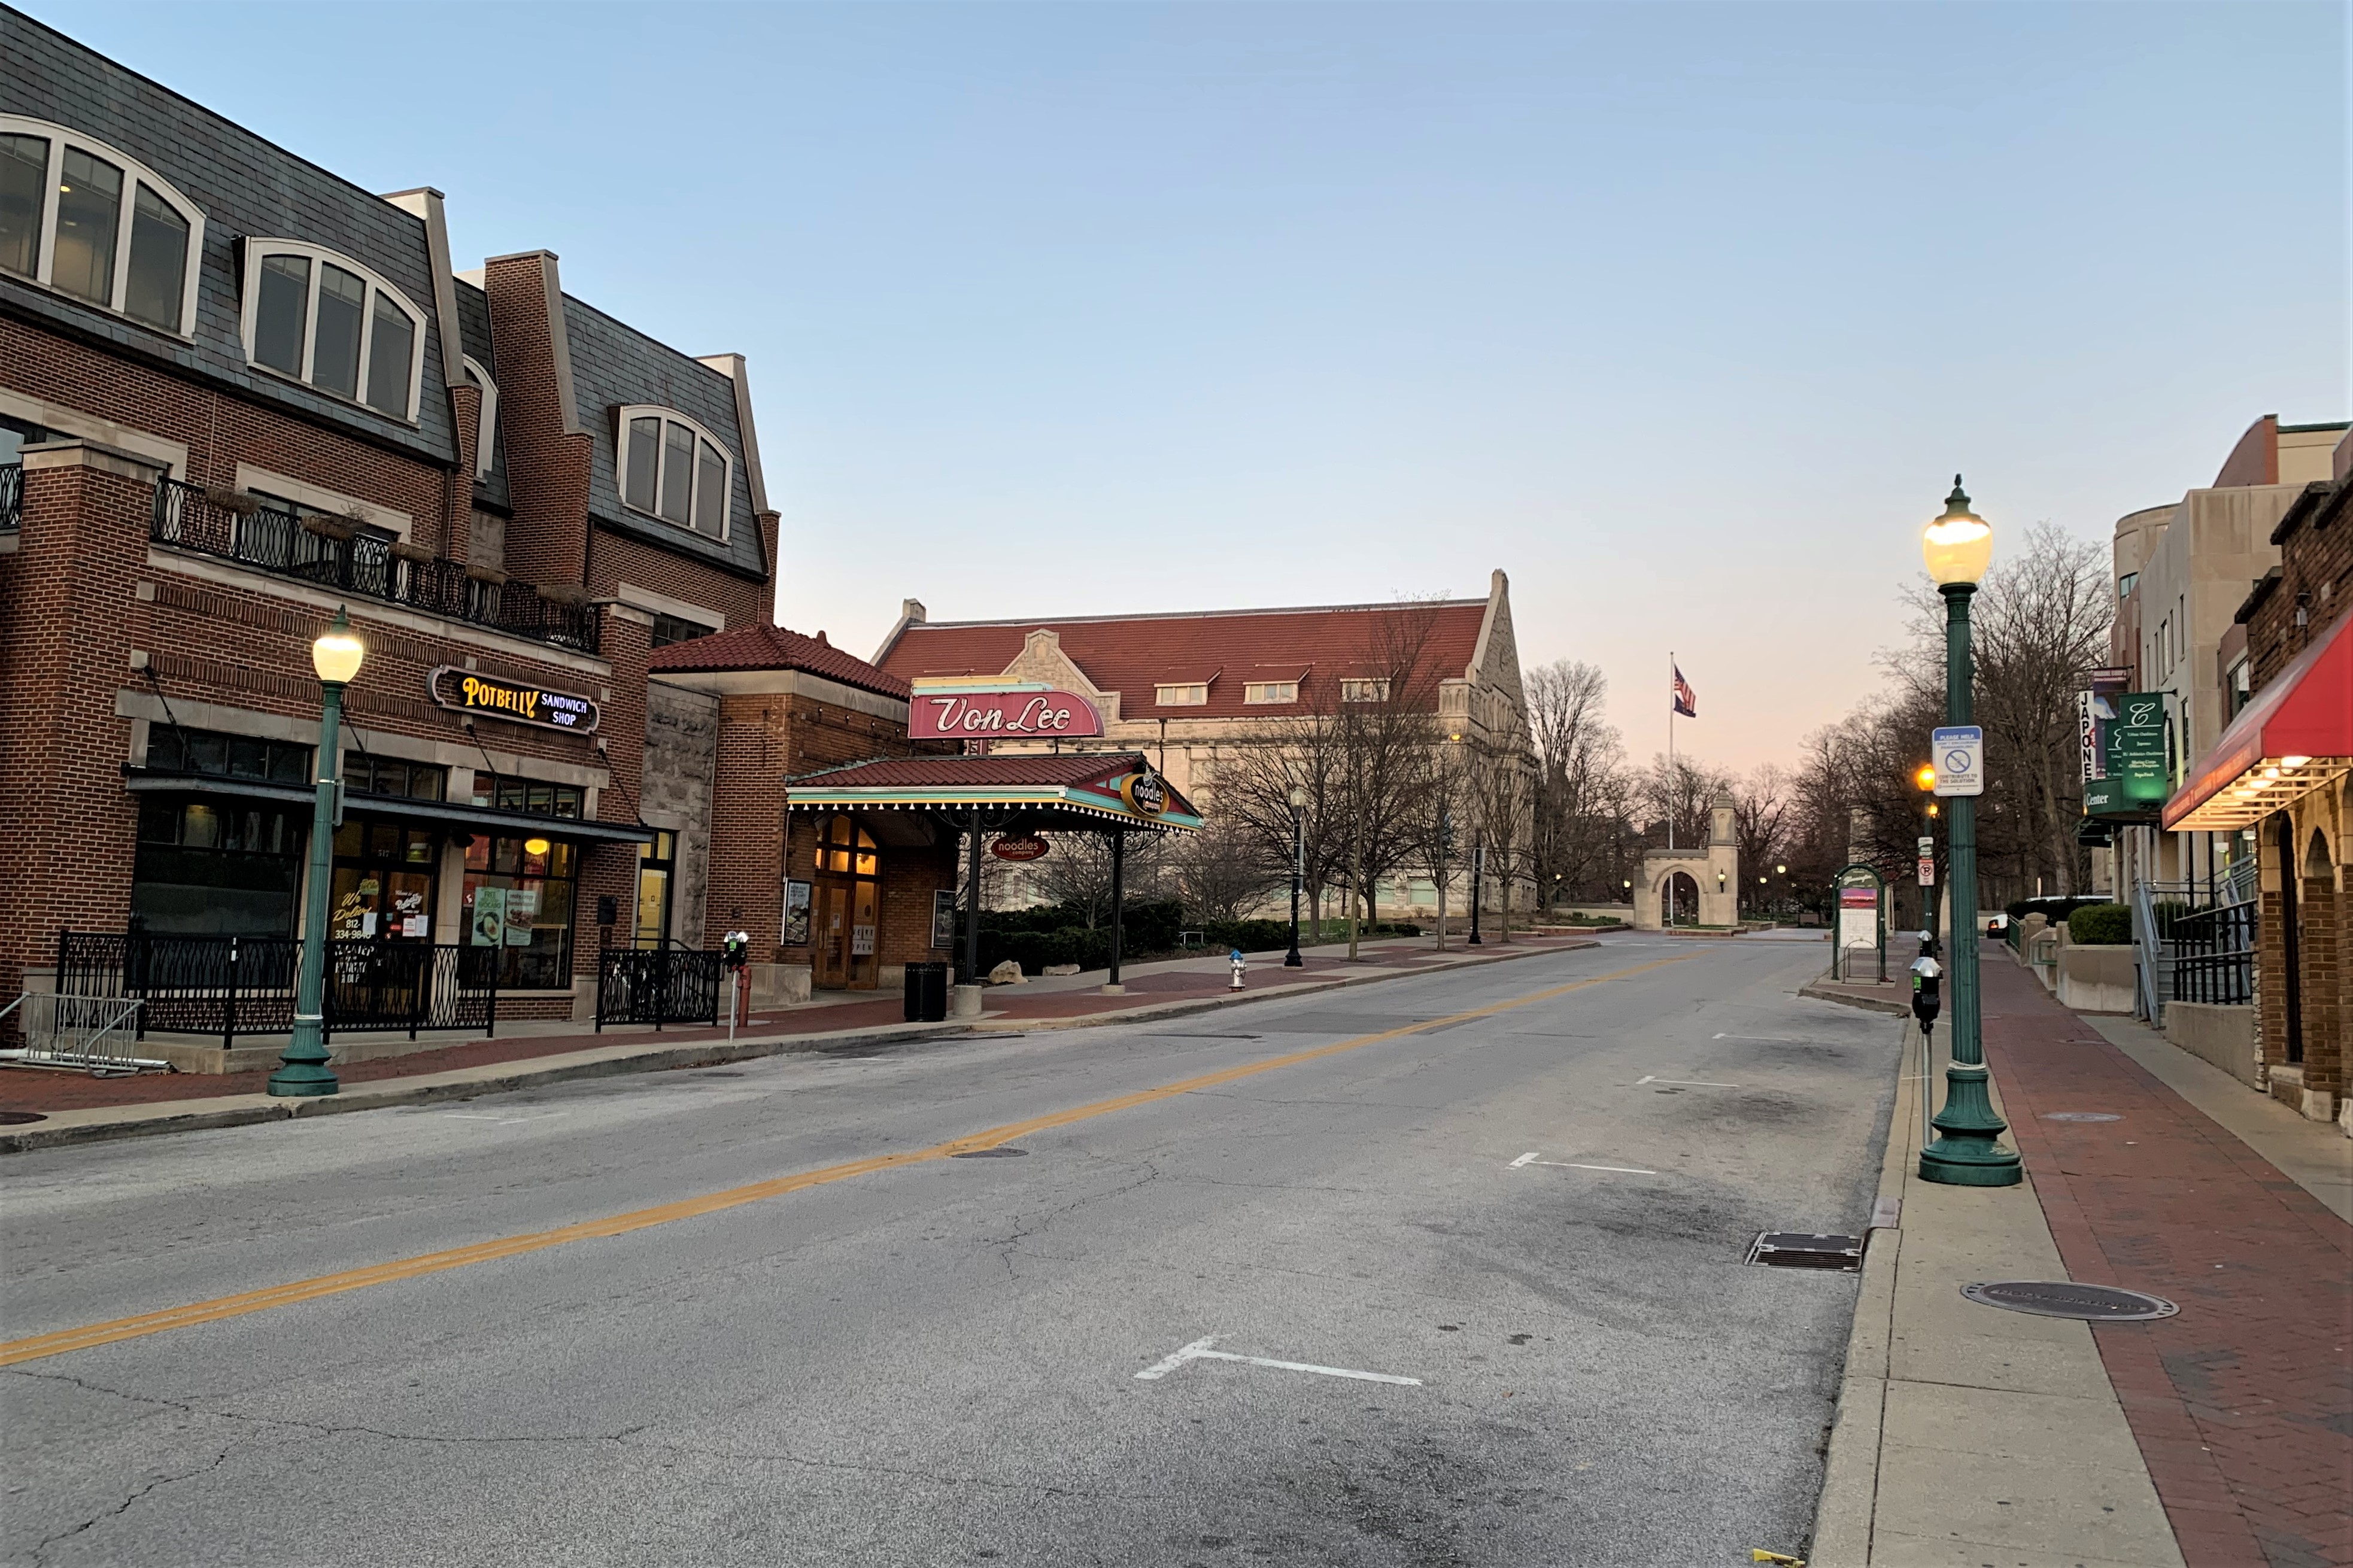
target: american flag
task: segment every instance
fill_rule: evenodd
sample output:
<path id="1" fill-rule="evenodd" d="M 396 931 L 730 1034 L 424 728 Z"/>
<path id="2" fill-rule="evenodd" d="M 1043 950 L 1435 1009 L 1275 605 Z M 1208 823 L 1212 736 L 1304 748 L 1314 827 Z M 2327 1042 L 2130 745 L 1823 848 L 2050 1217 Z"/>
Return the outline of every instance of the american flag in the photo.
<path id="1" fill-rule="evenodd" d="M 1674 713 L 1688 717 L 1696 717 L 1696 702 L 1695 694 L 1677 666 L 1671 664 L 1672 681 L 1671 692 L 1672 709 Z"/>

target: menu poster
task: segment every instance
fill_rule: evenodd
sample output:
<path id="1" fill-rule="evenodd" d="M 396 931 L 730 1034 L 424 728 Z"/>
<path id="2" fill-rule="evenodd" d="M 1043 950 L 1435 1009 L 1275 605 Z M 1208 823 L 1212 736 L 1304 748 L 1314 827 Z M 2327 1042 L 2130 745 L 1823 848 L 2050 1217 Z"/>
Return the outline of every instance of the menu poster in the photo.
<path id="1" fill-rule="evenodd" d="M 426 938 L 429 936 L 430 924 L 429 917 L 422 914 L 414 914 L 404 918 L 401 927 L 401 935 L 409 938 Z"/>
<path id="2" fill-rule="evenodd" d="M 934 895 L 932 943 L 933 948 L 953 948 L 955 944 L 959 912 L 956 893 L 952 889 L 935 889 Z"/>
<path id="3" fill-rule="evenodd" d="M 781 934 L 783 945 L 805 945 L 809 942 L 810 910 L 812 885 L 809 881 L 787 879 L 785 884 Z"/>
<path id="4" fill-rule="evenodd" d="M 477 889 L 474 895 L 471 917 L 471 945 L 497 947 L 502 944 L 505 934 L 507 889 L 485 886 Z"/>

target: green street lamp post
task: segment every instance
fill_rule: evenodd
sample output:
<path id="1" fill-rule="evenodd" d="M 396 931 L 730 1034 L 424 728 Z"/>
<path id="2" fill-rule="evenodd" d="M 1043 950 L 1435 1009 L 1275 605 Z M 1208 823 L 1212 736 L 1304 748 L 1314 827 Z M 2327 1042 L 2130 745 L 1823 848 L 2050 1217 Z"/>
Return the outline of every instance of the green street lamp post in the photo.
<path id="1" fill-rule="evenodd" d="M 1292 856 L 1290 945 L 1283 962 L 1285 967 L 1303 967 L 1303 960 L 1300 949 L 1300 917 L 1303 874 L 1303 826 L 1304 812 L 1311 797 L 1303 786 L 1294 784 L 1288 796 L 1292 818 Z"/>
<path id="2" fill-rule="evenodd" d="M 2007 1186 L 2022 1181 L 2020 1156 L 1997 1142 L 2007 1125 L 1993 1110 L 1982 1049 L 1973 795 L 1955 795 L 1946 816 L 1949 895 L 1954 907 L 1946 964 L 1950 980 L 1950 1056 L 1945 1104 L 1933 1124 L 1939 1136 L 1920 1154 L 1921 1179 L 1947 1184 Z M 1969 617 L 1971 599 L 1991 559 L 1991 527 L 1972 512 L 1957 475 L 1944 512 L 1923 531 L 1923 550 L 1926 566 L 1947 603 L 1947 724 L 1968 725 L 1973 714 L 1973 667 Z"/>
<path id="3" fill-rule="evenodd" d="M 366 649 L 351 629 L 346 611 L 340 606 L 332 624 L 313 644 L 312 658 L 323 694 L 303 928 L 292 1035 L 279 1068 L 267 1081 L 268 1093 L 284 1098 L 333 1095 L 340 1089 L 323 1039 L 323 993 L 334 830 L 340 788 L 339 734 L 343 691 L 359 671 Z"/>

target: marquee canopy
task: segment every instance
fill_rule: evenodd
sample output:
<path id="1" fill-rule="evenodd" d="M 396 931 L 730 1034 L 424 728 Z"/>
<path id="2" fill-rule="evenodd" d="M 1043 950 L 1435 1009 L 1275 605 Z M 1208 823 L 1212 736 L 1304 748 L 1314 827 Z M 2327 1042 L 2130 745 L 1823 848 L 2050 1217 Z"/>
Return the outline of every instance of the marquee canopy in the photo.
<path id="1" fill-rule="evenodd" d="M 2165 804 L 2160 822 L 2166 830 L 2227 831 L 2253 826 L 2269 814 L 2353 769 L 2353 616 L 2341 616 L 2249 702 L 2210 751 L 2190 770 L 2188 783 Z"/>
<path id="2" fill-rule="evenodd" d="M 885 759 L 848 765 L 787 781 L 788 809 L 797 812 L 909 812 L 936 815 L 953 830 L 964 830 L 976 808 L 991 816 L 990 826 L 1011 831 L 1093 830 L 1191 831 L 1201 827 L 1201 817 L 1183 796 L 1155 772 L 1140 752 L 1087 753 L 958 755 Z"/>

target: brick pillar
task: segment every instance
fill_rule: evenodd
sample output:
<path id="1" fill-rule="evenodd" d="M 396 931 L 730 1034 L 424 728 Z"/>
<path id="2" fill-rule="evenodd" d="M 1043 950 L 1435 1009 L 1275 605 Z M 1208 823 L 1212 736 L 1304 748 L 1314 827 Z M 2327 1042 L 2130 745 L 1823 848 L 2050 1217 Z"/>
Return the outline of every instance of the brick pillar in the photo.
<path id="1" fill-rule="evenodd" d="M 440 552 L 444 558 L 462 563 L 469 559 L 472 514 L 473 479 L 482 442 L 491 438 L 491 432 L 480 428 L 483 395 L 480 389 L 463 382 L 449 388 L 459 458 L 448 485 L 447 514 L 443 520 Z"/>
<path id="2" fill-rule="evenodd" d="M 2342 1017 L 2344 1010 L 2340 909 L 2333 871 L 2304 876 L 2299 882 L 2299 926 L 2305 1081 L 2306 1092 L 2344 1093 Z"/>
<path id="3" fill-rule="evenodd" d="M 29 447 L 24 455 L 24 509 L 6 612 L 7 645 L 0 677 L 9 700 L 0 729 L 0 819 L 13 824 L 8 875 L 0 884 L 0 988 L 15 989 L 26 967 L 47 967 L 60 927 L 121 931 L 128 919 L 138 810 L 120 771 L 128 757 L 131 721 L 114 717 L 116 689 L 138 680 L 129 659 L 145 609 L 135 593 L 143 566 L 158 466 L 90 441 L 64 441 Z"/>
<path id="4" fill-rule="evenodd" d="M 627 606 L 609 603 L 602 606 L 599 651 L 612 667 L 608 696 L 602 701 L 598 737 L 607 746 L 599 760 L 607 769 L 610 782 L 598 793 L 598 820 L 636 825 L 640 819 L 645 723 L 651 616 Z M 616 898 L 617 918 L 615 942 L 626 941 L 633 930 L 638 847 L 634 844 L 604 842 L 588 846 L 583 856 L 575 927 L 575 977 L 594 984 L 602 933 L 596 919 L 599 897 Z"/>
<path id="5" fill-rule="evenodd" d="M 2255 1004 L 2260 1060 L 2267 1066 L 2285 1066 L 2288 1060 L 2285 1003 L 2285 944 L 2283 933 L 2285 902 L 2282 890 L 2282 877 L 2291 874 L 2279 865 L 2276 840 L 2268 824 L 2257 837 L 2258 881 L 2258 923 L 2255 948 Z"/>
<path id="6" fill-rule="evenodd" d="M 712 835 L 707 879 L 705 931 L 710 934 L 740 928 L 749 931 L 754 962 L 780 962 L 786 795 L 783 784 L 789 754 L 786 730 L 792 699 L 779 692 L 722 697 L 711 805 Z"/>

